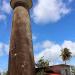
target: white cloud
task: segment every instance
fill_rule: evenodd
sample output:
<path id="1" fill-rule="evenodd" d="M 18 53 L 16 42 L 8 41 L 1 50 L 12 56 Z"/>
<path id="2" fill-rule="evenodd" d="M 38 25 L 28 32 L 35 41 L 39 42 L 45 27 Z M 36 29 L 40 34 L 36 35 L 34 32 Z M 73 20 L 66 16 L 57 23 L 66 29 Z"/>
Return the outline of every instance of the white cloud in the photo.
<path id="1" fill-rule="evenodd" d="M 34 45 L 34 50 L 35 50 L 38 49 L 36 50 L 48 48 L 52 47 L 52 46 L 54 43 L 48 40 L 45 41 L 41 42 L 43 43 L 39 43 L 39 42 Z"/>
<path id="2" fill-rule="evenodd" d="M 61 49 L 60 45 L 54 43 L 48 40 L 44 41 L 44 42 L 40 44 L 41 48 L 43 49 L 39 54 L 35 55 L 35 62 L 36 62 L 43 56 L 45 57 L 43 58 L 50 60 L 48 61 L 53 61 L 57 58 L 59 57 L 60 53 L 60 49 Z M 50 47 L 49 48 L 49 46 L 50 46 Z"/>
<path id="3" fill-rule="evenodd" d="M 35 50 L 35 54 L 37 52 L 39 52 L 39 50 L 43 50 L 47 48 L 51 48 L 54 43 L 48 40 L 45 40 L 47 41 L 42 41 L 44 42 L 40 43 L 39 42 L 34 45 L 33 48 Z"/>
<path id="4" fill-rule="evenodd" d="M 38 0 L 38 3 L 34 6 L 33 10 L 33 14 L 32 15 L 33 19 L 37 22 L 50 22 L 48 21 L 52 22 L 56 22 L 61 19 L 61 18 L 67 14 L 72 10 L 66 6 L 68 5 L 65 4 L 65 2 L 64 4 L 62 0 Z"/>
<path id="5" fill-rule="evenodd" d="M 42 45 L 43 48 L 48 48 L 52 47 L 52 46 L 54 43 L 48 40 L 47 40 L 43 42 Z"/>
<path id="6" fill-rule="evenodd" d="M 6 16 L 2 14 L 0 14 L 0 20 L 5 20 L 6 18 Z"/>
<path id="7" fill-rule="evenodd" d="M 3 71 L 2 67 L 1 69 L 0 67 L 0 73 L 4 72 Z"/>
<path id="8" fill-rule="evenodd" d="M 47 59 L 52 62 L 49 63 L 53 62 L 51 63 L 55 62 L 56 63 L 55 61 L 57 60 L 61 62 L 62 62 L 60 55 L 61 53 L 61 49 L 65 48 L 65 47 L 69 49 L 70 49 L 71 53 L 72 51 L 72 56 L 75 56 L 75 42 L 65 40 L 61 45 L 59 44 L 53 43 L 53 41 L 51 45 L 51 41 L 47 40 L 47 41 L 42 42 L 44 43 L 40 43 L 40 44 L 42 51 L 39 52 L 41 53 L 36 54 L 35 57 L 35 62 L 37 62 L 43 55 L 45 60 L 46 59 Z M 50 45 L 50 46 L 49 48 L 49 44 L 50 43 Z M 44 44 L 44 48 L 43 45 L 42 44 Z M 49 42 L 48 44 L 47 42 L 48 42 Z M 47 45 L 48 45 L 48 46 L 47 47 Z M 35 48 L 35 50 L 36 50 L 36 49 Z"/>
<path id="9" fill-rule="evenodd" d="M 5 44 L 4 46 L 4 50 L 7 55 L 9 54 L 9 45 Z"/>
<path id="10" fill-rule="evenodd" d="M 1 10 L 6 13 L 8 14 L 12 12 L 11 11 L 10 3 L 9 3 L 4 0 L 3 0 Z"/>
<path id="11" fill-rule="evenodd" d="M 9 51 L 9 45 L 8 44 L 0 43 L 0 56 L 4 56 L 5 54 L 8 55 Z"/>
<path id="12" fill-rule="evenodd" d="M 2 69 L 0 66 L 0 71 L 1 75 L 4 75 L 2 74 L 7 72 L 7 71 L 6 67 L 5 69 Z"/>
<path id="13" fill-rule="evenodd" d="M 2 48 L 2 44 L 0 44 L 0 56 L 4 55 L 3 54 Z"/>
<path id="14" fill-rule="evenodd" d="M 63 45 L 62 43 L 62 48 L 67 47 L 69 50 L 70 48 L 71 53 L 72 51 L 72 56 L 75 56 L 75 42 L 69 41 L 64 41 Z"/>
<path id="15" fill-rule="evenodd" d="M 0 21 L 5 20 L 7 16 L 5 15 L 8 14 L 8 16 L 11 12 L 11 10 L 10 3 L 5 0 L 0 1 L 3 3 L 0 5 Z"/>

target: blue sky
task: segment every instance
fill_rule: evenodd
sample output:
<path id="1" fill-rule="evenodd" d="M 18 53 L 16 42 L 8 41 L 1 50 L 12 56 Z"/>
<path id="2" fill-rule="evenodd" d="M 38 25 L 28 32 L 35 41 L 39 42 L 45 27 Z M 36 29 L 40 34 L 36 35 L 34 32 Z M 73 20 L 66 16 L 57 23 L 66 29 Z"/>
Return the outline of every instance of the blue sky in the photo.
<path id="1" fill-rule="evenodd" d="M 44 56 L 44 59 L 48 59 L 50 61 L 50 65 L 55 64 L 59 64 L 63 63 L 60 57 L 59 58 L 60 52 L 60 50 L 66 47 L 69 48 L 72 53 L 72 57 L 70 61 L 68 61 L 68 64 L 75 65 L 75 57 L 74 59 L 75 55 L 75 3 L 74 5 L 75 1 L 75 0 L 33 0 L 33 6 L 30 11 L 30 16 L 32 32 L 33 41 L 34 53 L 35 61 L 37 62 L 38 61 L 40 57 Z M 0 0 L 0 70 L 3 71 L 1 70 L 6 70 L 8 66 L 8 58 L 9 48 L 10 38 L 12 23 L 12 19 L 13 11 L 10 6 L 9 0 Z"/>

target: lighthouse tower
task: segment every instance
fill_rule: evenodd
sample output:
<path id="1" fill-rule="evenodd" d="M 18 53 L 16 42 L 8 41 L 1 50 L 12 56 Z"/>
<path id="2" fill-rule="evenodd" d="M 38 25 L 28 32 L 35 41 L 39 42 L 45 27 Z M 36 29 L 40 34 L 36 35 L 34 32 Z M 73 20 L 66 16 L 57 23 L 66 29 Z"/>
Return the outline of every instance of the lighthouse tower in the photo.
<path id="1" fill-rule="evenodd" d="M 13 10 L 13 14 L 12 29 L 10 43 L 9 58 L 8 71 L 8 75 L 34 75 L 34 68 L 35 70 L 34 65 L 34 60 L 32 48 L 32 37 L 30 24 L 29 13 L 29 9 L 30 9 L 32 5 L 32 1 L 30 0 L 11 0 L 10 4 L 14 11 Z"/>

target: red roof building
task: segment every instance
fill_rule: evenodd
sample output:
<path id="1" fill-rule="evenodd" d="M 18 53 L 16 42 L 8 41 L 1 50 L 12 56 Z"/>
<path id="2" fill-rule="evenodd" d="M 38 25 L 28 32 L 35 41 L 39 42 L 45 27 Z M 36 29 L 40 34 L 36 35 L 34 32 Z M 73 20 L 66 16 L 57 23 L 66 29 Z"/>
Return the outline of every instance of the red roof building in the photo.
<path id="1" fill-rule="evenodd" d="M 51 73 L 48 75 L 71 75 L 70 69 L 70 65 L 61 64 L 59 65 L 54 65 L 49 67 L 49 70 L 53 71 L 55 73 Z"/>
<path id="2" fill-rule="evenodd" d="M 70 69 L 70 65 L 60 64 L 59 65 L 55 65 L 47 67 L 41 68 L 37 68 L 37 72 L 39 70 L 40 71 L 44 70 L 45 74 L 43 75 L 72 75 Z M 38 74 L 37 73 L 37 75 L 38 75 Z"/>
<path id="3" fill-rule="evenodd" d="M 61 75 L 59 74 L 48 74 L 51 75 Z"/>

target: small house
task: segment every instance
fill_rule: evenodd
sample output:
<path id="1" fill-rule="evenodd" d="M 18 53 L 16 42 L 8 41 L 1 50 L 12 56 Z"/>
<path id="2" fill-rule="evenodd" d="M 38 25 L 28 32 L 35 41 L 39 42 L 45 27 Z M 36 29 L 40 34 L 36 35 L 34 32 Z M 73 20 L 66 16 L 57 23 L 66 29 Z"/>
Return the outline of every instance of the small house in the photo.
<path id="1" fill-rule="evenodd" d="M 37 75 L 69 75 L 73 75 L 70 70 L 71 65 L 70 67 L 70 65 L 60 64 L 59 65 L 55 65 L 47 67 L 41 68 L 37 68 L 36 71 Z M 39 73 L 40 74 L 38 74 L 38 73 Z"/>

